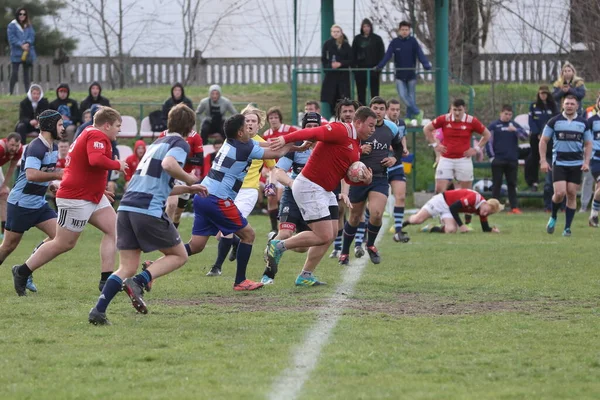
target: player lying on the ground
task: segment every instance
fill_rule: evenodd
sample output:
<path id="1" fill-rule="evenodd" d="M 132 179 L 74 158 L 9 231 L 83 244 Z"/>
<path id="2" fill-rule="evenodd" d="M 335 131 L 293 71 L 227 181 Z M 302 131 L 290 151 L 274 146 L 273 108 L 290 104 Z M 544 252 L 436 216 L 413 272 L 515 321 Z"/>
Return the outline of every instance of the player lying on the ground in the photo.
<path id="1" fill-rule="evenodd" d="M 500 233 L 496 227 L 490 227 L 487 217 L 500 211 L 505 207 L 495 199 L 486 200 L 482 195 L 475 191 L 468 189 L 459 189 L 457 190 L 449 190 L 434 196 L 421 208 L 417 214 L 413 215 L 404 222 L 404 226 L 421 224 L 429 218 L 440 217 L 443 225 L 440 227 L 434 227 L 429 230 L 430 232 L 449 233 L 454 233 L 458 231 L 464 233 L 469 231 L 468 227 L 464 224 L 460 217 L 460 213 L 478 214 L 479 216 L 483 232 L 489 232 Z"/>

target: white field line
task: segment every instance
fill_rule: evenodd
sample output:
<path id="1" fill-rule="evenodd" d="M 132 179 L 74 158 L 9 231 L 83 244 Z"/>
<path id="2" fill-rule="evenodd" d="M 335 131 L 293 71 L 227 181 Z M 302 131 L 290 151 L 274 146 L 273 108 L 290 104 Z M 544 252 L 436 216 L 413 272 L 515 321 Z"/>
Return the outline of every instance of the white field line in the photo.
<path id="1" fill-rule="evenodd" d="M 354 289 L 370 259 L 366 253 L 362 258 L 353 260 L 343 273 L 343 280 L 336 289 L 334 293 L 320 312 L 316 322 L 308 331 L 305 339 L 301 345 L 294 348 L 291 365 L 278 376 L 268 396 L 272 400 L 293 400 L 297 398 L 303 386 L 308 379 L 318 363 L 319 357 L 331 334 L 344 310 L 344 304 L 352 294 Z M 389 218 L 384 218 L 376 243 L 386 234 Z"/>

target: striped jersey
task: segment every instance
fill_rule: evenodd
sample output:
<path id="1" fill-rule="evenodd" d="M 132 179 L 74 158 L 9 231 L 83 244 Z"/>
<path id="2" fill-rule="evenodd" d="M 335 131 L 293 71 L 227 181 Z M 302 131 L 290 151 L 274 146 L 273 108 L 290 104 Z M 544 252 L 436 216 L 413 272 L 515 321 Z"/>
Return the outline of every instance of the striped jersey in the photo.
<path id="1" fill-rule="evenodd" d="M 562 166 L 580 166 L 583 164 L 584 152 L 584 142 L 593 140 L 592 135 L 587 121 L 581 116 L 577 116 L 571 121 L 562 113 L 549 120 L 543 131 L 543 136 L 548 137 L 553 140 L 553 165 Z"/>
<path id="2" fill-rule="evenodd" d="M 312 149 L 308 149 L 307 151 L 301 152 L 292 151 L 287 153 L 286 155 L 278 160 L 276 167 L 281 169 L 287 172 L 291 170 L 291 178 L 294 179 L 299 175 L 304 167 L 307 163 L 309 158 L 312 153 Z M 291 187 L 285 187 L 285 191 L 291 191 Z M 295 143 L 299 146 L 303 143 L 302 142 Z"/>
<path id="3" fill-rule="evenodd" d="M 139 163 L 122 199 L 118 211 L 130 211 L 161 218 L 165 203 L 174 185 L 174 179 L 162 168 L 162 161 L 167 157 L 173 157 L 183 167 L 190 149 L 189 144 L 178 134 L 172 133 L 155 141 L 148 149 Z"/>
<path id="4" fill-rule="evenodd" d="M 253 164 L 253 160 L 261 160 L 264 155 L 264 150 L 257 141 L 252 139 L 245 143 L 235 139 L 228 138 L 223 145 L 215 157 L 208 175 L 203 179 L 202 183 L 208 190 L 209 194 L 222 199 L 230 199 L 234 200 L 243 184 L 249 170 Z"/>
<path id="5" fill-rule="evenodd" d="M 593 145 L 592 160 L 595 162 L 600 162 L 600 114 L 595 114 L 587 120 L 589 129 L 590 129 L 593 139 Z"/>
<path id="6" fill-rule="evenodd" d="M 50 144 L 41 136 L 39 136 L 26 147 L 22 156 L 19 174 L 14 186 L 10 192 L 7 202 L 24 208 L 37 209 L 46 204 L 45 195 L 50 182 L 31 182 L 26 179 L 26 170 L 31 168 L 46 172 L 50 172 L 54 171 L 58 158 L 58 147 L 56 143 Z"/>
<path id="7" fill-rule="evenodd" d="M 402 140 L 406 135 L 407 134 L 406 130 L 406 126 L 404 120 L 400 119 L 394 123 L 397 126 L 398 130 L 398 134 L 397 136 L 400 141 L 400 146 L 402 142 Z M 395 165 L 387 169 L 388 173 L 388 174 L 393 171 L 402 170 L 403 172 L 404 168 L 404 165 L 401 158 L 399 159 L 398 159 Z M 395 121 L 390 121 L 393 122 Z"/>

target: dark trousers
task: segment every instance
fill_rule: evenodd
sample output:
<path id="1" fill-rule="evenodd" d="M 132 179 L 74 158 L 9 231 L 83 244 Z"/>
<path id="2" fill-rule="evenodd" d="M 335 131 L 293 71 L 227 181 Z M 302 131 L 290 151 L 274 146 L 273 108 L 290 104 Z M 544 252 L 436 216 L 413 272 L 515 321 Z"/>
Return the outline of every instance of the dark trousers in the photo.
<path id="1" fill-rule="evenodd" d="M 18 80 L 18 71 L 21 64 L 23 65 L 23 81 L 25 89 L 25 93 L 27 93 L 29 89 L 31 80 L 31 75 L 32 65 L 25 63 L 12 63 L 10 83 L 10 94 L 13 95 L 14 93 L 14 88 Z"/>
<path id="2" fill-rule="evenodd" d="M 332 115 L 335 115 L 335 108 L 338 101 L 344 98 L 350 98 L 350 75 L 346 72 L 326 72 L 322 85 L 321 92 L 321 101 L 329 104 Z"/>
<path id="3" fill-rule="evenodd" d="M 492 197 L 498 199 L 500 198 L 502 182 L 503 182 L 503 175 L 506 179 L 508 192 L 508 197 L 511 208 L 518 208 L 516 187 L 517 183 L 518 161 L 503 161 L 494 159 L 491 166 L 492 170 L 492 179 L 493 183 L 492 188 Z"/>
<path id="4" fill-rule="evenodd" d="M 354 73 L 357 88 L 358 100 L 361 105 L 368 106 L 371 99 L 366 99 L 367 87 L 367 71 L 358 71 Z M 380 86 L 380 71 L 369 71 L 370 75 L 370 84 L 371 90 L 370 94 L 371 98 L 379 96 Z"/>
<path id="5" fill-rule="evenodd" d="M 219 134 L 224 140 L 225 138 L 223 127 L 223 123 L 222 118 L 218 118 L 214 117 L 210 119 L 205 119 L 202 124 L 200 133 L 204 144 L 209 144 L 209 136 L 215 134 Z"/>
<path id="6" fill-rule="evenodd" d="M 27 140 L 27 135 L 30 133 L 34 132 L 38 132 L 39 134 L 39 130 L 33 127 L 31 124 L 23 122 L 19 122 L 16 126 L 15 128 L 15 132 L 19 133 L 21 137 L 21 142 L 22 144 L 26 144 Z"/>
<path id="7" fill-rule="evenodd" d="M 539 134 L 530 134 L 530 146 L 531 151 L 525 162 L 525 180 L 528 186 L 532 186 L 534 183 L 537 184 L 539 179 L 539 165 L 540 161 L 539 152 Z"/>

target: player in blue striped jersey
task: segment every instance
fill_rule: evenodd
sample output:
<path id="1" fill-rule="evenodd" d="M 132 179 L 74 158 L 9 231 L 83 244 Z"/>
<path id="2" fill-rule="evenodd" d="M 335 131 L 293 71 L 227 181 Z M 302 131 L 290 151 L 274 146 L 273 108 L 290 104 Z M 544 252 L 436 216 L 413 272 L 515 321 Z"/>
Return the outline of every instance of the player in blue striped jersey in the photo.
<path id="1" fill-rule="evenodd" d="M 591 171 L 595 181 L 597 182 L 596 189 L 594 195 L 592 209 L 588 224 L 592 227 L 599 227 L 598 215 L 600 210 L 600 184 L 597 183 L 600 181 L 600 115 L 598 111 L 596 113 L 588 119 L 588 126 L 591 132 L 593 139 L 593 149 L 590 166 Z M 600 110 L 597 105 L 600 104 L 600 95 L 596 101 L 596 105 L 595 110 Z"/>
<path id="2" fill-rule="evenodd" d="M 48 110 L 41 113 L 38 118 L 40 126 L 40 135 L 29 144 L 22 155 L 19 174 L 14 186 L 9 195 L 7 202 L 7 218 L 4 237 L 0 250 L 0 264 L 14 251 L 20 242 L 24 233 L 34 226 L 42 231 L 51 239 L 56 236 L 56 212 L 50 208 L 45 198 L 46 193 L 49 188 L 55 192 L 57 188 L 50 182 L 62 179 L 62 170 L 54 171 L 58 157 L 58 147 L 56 142 L 60 139 L 64 132 L 62 117 L 59 113 L 53 110 Z M 25 276 L 26 285 L 14 285 L 18 296 L 25 296 L 25 287 L 32 291 L 38 291 L 31 279 Z M 13 269 L 13 279 L 18 280 L 17 265 Z"/>
<path id="3" fill-rule="evenodd" d="M 540 169 L 545 173 L 552 168 L 553 177 L 554 194 L 552 198 L 552 214 L 547 224 L 547 233 L 552 234 L 555 229 L 557 215 L 566 194 L 567 200 L 565 212 L 566 222 L 563 236 L 571 236 L 571 224 L 576 211 L 577 201 L 577 195 L 582 176 L 582 171 L 588 171 L 593 144 L 593 138 L 587 122 L 583 117 L 577 115 L 578 103 L 576 97 L 572 95 L 566 95 L 563 101 L 563 112 L 549 120 L 545 128 L 539 145 L 540 159 Z M 553 152 L 552 167 L 547 162 L 545 156 L 548 142 L 553 139 Z"/>
<path id="4" fill-rule="evenodd" d="M 186 263 L 188 257 L 178 232 L 173 223 L 163 211 L 168 196 L 186 193 L 196 193 L 206 196 L 208 191 L 205 186 L 194 184 L 196 177 L 182 170 L 190 147 L 184 139 L 191 132 L 195 122 L 195 113 L 186 105 L 182 103 L 172 108 L 168 115 L 168 134 L 151 145 L 138 165 L 118 209 L 117 218 L 117 246 L 120 256 L 120 268 L 108 278 L 96 305 L 90 312 L 88 319 L 90 323 L 101 325 L 109 324 L 105 312 L 112 299 L 123 288 L 130 298 L 134 307 L 139 313 L 147 314 L 147 308 L 143 300 L 143 290 L 156 278 L 174 271 Z M 157 260 L 139 274 L 131 278 L 135 273 L 140 262 L 141 252 L 150 252 L 159 250 L 164 256 Z M 187 186 L 183 185 L 174 186 L 174 180 L 184 181 Z"/>
<path id="5" fill-rule="evenodd" d="M 210 236 L 215 236 L 219 232 L 225 236 L 234 233 L 241 239 L 237 252 L 237 267 L 234 285 L 234 290 L 254 290 L 263 286 L 261 282 L 256 282 L 246 279 L 246 269 L 250 257 L 255 236 L 253 229 L 234 203 L 235 198 L 254 159 L 274 159 L 282 156 L 290 150 L 292 146 L 287 146 L 283 149 L 275 151 L 262 147 L 257 141 L 250 139 L 249 131 L 245 129 L 246 117 L 241 114 L 236 114 L 228 119 L 225 124 L 225 130 L 227 139 L 216 156 L 208 175 L 202 182 L 208 189 L 210 195 L 205 198 L 196 195 L 193 200 L 195 217 L 191 240 L 186 246 L 189 255 L 201 252 L 204 248 Z"/>

